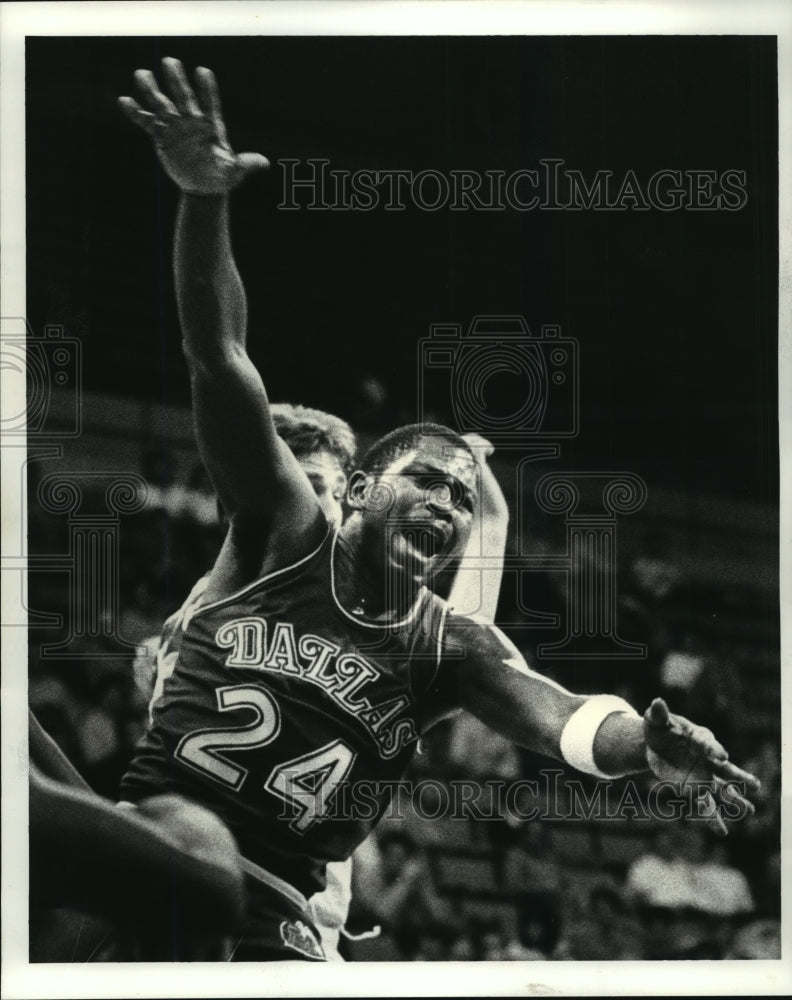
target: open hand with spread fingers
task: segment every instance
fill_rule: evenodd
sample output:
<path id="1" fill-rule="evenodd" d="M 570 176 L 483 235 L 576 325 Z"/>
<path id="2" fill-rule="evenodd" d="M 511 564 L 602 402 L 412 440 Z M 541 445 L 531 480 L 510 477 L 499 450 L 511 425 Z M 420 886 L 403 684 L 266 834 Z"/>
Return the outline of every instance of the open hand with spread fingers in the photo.
<path id="1" fill-rule="evenodd" d="M 645 713 L 643 722 L 647 761 L 650 769 L 657 778 L 677 785 L 681 791 L 688 787 L 699 799 L 699 814 L 717 834 L 724 836 L 728 832 L 719 807 L 724 801 L 739 806 L 744 814 L 755 812 L 754 807 L 745 795 L 759 792 L 761 785 L 756 777 L 729 762 L 727 752 L 715 738 L 711 731 L 677 715 L 671 714 L 664 700 L 656 697 Z"/>
<path id="2" fill-rule="evenodd" d="M 164 84 L 161 91 L 151 70 L 138 69 L 134 75 L 140 102 L 128 96 L 119 97 L 119 104 L 126 116 L 152 138 L 160 161 L 166 172 L 184 193 L 196 195 L 226 195 L 250 173 L 267 167 L 269 163 L 265 157 L 256 153 L 235 154 L 228 141 L 222 115 L 218 88 L 213 72 L 203 66 L 195 70 L 195 90 L 191 87 L 181 62 L 173 58 L 162 59 Z"/>

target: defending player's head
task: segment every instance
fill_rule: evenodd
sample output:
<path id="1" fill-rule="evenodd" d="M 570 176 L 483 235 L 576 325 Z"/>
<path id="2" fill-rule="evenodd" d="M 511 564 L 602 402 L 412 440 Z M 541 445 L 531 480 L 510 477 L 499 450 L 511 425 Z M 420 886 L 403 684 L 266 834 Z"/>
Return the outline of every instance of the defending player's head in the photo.
<path id="1" fill-rule="evenodd" d="M 277 433 L 289 447 L 307 474 L 328 522 L 334 527 L 339 527 L 343 519 L 342 500 L 346 491 L 347 479 L 353 467 L 356 451 L 355 435 L 349 425 L 339 417 L 312 408 L 286 403 L 278 403 L 271 406 L 271 412 Z"/>
<path id="2" fill-rule="evenodd" d="M 397 429 L 376 442 L 366 454 L 350 481 L 349 502 L 354 511 L 352 529 L 362 544 L 360 550 L 375 570 L 383 566 L 420 584 L 428 581 L 455 555 L 460 553 L 468 540 L 478 499 L 477 465 L 471 448 L 461 436 L 449 428 L 435 424 L 414 424 Z"/>
<path id="3" fill-rule="evenodd" d="M 270 410 L 277 433 L 288 446 L 306 473 L 328 523 L 334 528 L 340 527 L 344 516 L 342 501 L 345 495 L 349 476 L 354 466 L 357 444 L 354 432 L 343 419 L 325 412 L 300 405 L 281 402 L 271 404 Z M 218 519 L 225 528 L 228 523 L 227 516 L 218 499 Z"/>

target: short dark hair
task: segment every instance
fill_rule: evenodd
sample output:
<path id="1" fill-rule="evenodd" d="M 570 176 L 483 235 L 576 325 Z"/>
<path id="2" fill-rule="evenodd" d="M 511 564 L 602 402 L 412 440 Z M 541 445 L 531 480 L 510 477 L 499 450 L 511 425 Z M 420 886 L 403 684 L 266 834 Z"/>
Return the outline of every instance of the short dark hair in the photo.
<path id="1" fill-rule="evenodd" d="M 417 447 L 423 438 L 439 438 L 456 448 L 461 448 L 473 458 L 473 452 L 465 439 L 455 431 L 443 425 L 431 423 L 407 425 L 393 430 L 375 442 L 366 453 L 358 466 L 363 472 L 375 474 L 382 472 L 396 460 Z"/>
<path id="2" fill-rule="evenodd" d="M 350 426 L 342 419 L 326 412 L 291 403 L 276 403 L 269 406 L 276 431 L 298 459 L 321 450 L 327 450 L 336 458 L 345 474 L 349 474 L 354 466 L 357 444 L 355 436 Z"/>

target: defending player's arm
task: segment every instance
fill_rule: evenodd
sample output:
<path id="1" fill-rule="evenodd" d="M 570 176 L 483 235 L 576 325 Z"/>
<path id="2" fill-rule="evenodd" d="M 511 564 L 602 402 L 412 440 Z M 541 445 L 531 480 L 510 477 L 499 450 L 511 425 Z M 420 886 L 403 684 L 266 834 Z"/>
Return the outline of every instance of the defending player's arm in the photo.
<path id="1" fill-rule="evenodd" d="M 758 779 L 730 763 L 726 752 L 710 731 L 670 712 L 662 699 L 655 699 L 642 719 L 624 700 L 609 695 L 577 696 L 531 670 L 513 644 L 494 626 L 467 625 L 465 619 L 456 619 L 449 624 L 449 635 L 465 647 L 465 655 L 460 659 L 447 658 L 440 667 L 439 684 L 460 704 L 494 730 L 514 742 L 600 777 L 619 777 L 649 769 L 659 779 L 697 788 L 703 803 L 702 811 L 718 834 L 727 832 L 716 805 L 726 782 L 734 782 L 749 794 L 759 791 Z M 753 805 L 733 787 L 729 789 L 730 800 L 740 803 L 746 811 L 753 812 Z"/>
<path id="2" fill-rule="evenodd" d="M 244 289 L 233 258 L 229 230 L 229 193 L 250 173 L 268 165 L 264 157 L 253 153 L 237 154 L 230 148 L 222 117 L 217 86 L 210 69 L 196 69 L 194 91 L 179 60 L 165 59 L 162 64 L 165 88 L 161 90 L 150 70 L 137 70 L 135 77 L 143 107 L 130 97 L 120 97 L 120 105 L 128 117 L 152 138 L 162 166 L 181 191 L 174 252 L 176 292 L 193 395 L 194 416 L 200 453 L 220 499 L 232 522 L 246 519 L 268 535 L 286 526 L 291 538 L 315 522 L 316 504 L 311 488 L 290 451 L 279 440 L 272 421 L 264 385 L 245 348 L 247 311 Z"/>
<path id="3" fill-rule="evenodd" d="M 463 614 L 476 614 L 485 621 L 494 623 L 503 573 L 503 560 L 506 544 L 509 517 L 508 506 L 499 484 L 487 462 L 495 448 L 480 435 L 471 434 L 464 436 L 476 456 L 479 472 L 479 492 L 480 502 L 476 507 L 471 534 L 448 598 L 450 606 Z"/>

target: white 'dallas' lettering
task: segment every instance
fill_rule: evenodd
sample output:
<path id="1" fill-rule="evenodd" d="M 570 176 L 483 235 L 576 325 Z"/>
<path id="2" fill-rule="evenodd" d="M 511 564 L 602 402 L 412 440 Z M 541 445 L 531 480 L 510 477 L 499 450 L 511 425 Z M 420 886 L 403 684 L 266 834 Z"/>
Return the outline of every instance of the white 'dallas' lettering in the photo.
<path id="1" fill-rule="evenodd" d="M 302 671 L 298 662 L 293 626 L 289 623 L 277 622 L 274 627 L 271 640 L 268 644 L 266 660 L 264 664 L 266 669 L 293 675 L 300 675 Z"/>
<path id="2" fill-rule="evenodd" d="M 336 644 L 313 635 L 304 635 L 300 637 L 298 645 L 300 656 L 304 658 L 308 664 L 303 674 L 304 678 L 317 683 L 323 687 L 330 687 L 334 682 L 334 675 L 327 672 L 327 668 L 332 666 L 332 661 L 339 653 L 340 647 Z"/>
<path id="3" fill-rule="evenodd" d="M 382 729 L 394 716 L 399 714 L 409 703 L 407 698 L 402 695 L 374 707 L 369 706 L 361 714 L 361 718 L 373 733 L 379 733 Z"/>
<path id="4" fill-rule="evenodd" d="M 343 682 L 333 690 L 334 697 L 352 713 L 360 713 L 370 705 L 367 699 L 363 698 L 358 701 L 353 701 L 353 695 L 357 692 L 371 680 L 375 679 L 379 673 L 371 664 L 357 656 L 347 653 L 336 661 L 336 669 L 339 679 L 343 678 Z"/>
<path id="5" fill-rule="evenodd" d="M 259 666 L 262 662 L 266 645 L 266 623 L 263 619 L 256 617 L 247 617 L 226 623 L 219 628 L 215 635 L 215 642 L 222 649 L 232 649 L 226 660 L 226 666 L 238 667 Z"/>
<path id="6" fill-rule="evenodd" d="M 340 655 L 341 646 L 311 633 L 296 637 L 293 624 L 285 622 L 275 622 L 269 637 L 266 619 L 254 615 L 226 622 L 216 630 L 215 641 L 219 647 L 230 651 L 225 661 L 227 667 L 262 670 L 271 673 L 298 677 L 321 688 L 348 714 L 358 719 L 377 744 L 380 755 L 386 759 L 395 756 L 402 748 L 419 739 L 412 718 L 395 718 L 410 707 L 410 699 L 404 694 L 374 705 L 361 692 L 380 676 L 380 670 L 362 657 L 349 653 Z"/>

